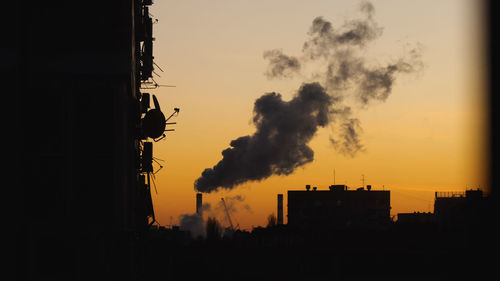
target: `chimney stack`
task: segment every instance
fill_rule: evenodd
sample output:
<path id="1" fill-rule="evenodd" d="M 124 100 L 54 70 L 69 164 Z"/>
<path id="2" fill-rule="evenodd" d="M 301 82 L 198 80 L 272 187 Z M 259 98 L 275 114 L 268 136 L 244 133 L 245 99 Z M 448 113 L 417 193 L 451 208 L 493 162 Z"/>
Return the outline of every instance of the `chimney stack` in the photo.
<path id="1" fill-rule="evenodd" d="M 202 216 L 202 193 L 197 193 L 196 196 L 196 213 L 201 216 Z"/>
<path id="2" fill-rule="evenodd" d="M 278 194 L 277 199 L 278 199 L 277 204 L 277 224 L 279 225 L 283 225 L 283 194 Z"/>

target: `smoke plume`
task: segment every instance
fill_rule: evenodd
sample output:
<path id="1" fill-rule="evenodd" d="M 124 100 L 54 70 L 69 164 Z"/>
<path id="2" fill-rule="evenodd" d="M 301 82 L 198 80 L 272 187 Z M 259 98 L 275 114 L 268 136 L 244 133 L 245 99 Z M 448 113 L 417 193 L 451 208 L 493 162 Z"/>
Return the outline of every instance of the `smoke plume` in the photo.
<path id="1" fill-rule="evenodd" d="M 339 152 L 347 156 L 354 157 L 358 151 L 363 151 L 364 148 L 360 141 L 359 132 L 361 131 L 360 122 L 357 118 L 350 118 L 341 124 L 340 135 L 340 140 L 336 140 L 332 137 L 330 137 L 330 141 Z"/>
<path id="2" fill-rule="evenodd" d="M 210 192 L 215 191 L 219 188 L 231 189 L 236 185 L 249 181 L 258 181 L 273 175 L 290 175 L 296 168 L 313 161 L 314 153 L 308 145 L 318 128 L 326 126 L 330 122 L 329 109 L 333 100 L 319 83 L 303 84 L 295 97 L 289 101 L 283 101 L 280 94 L 274 92 L 266 94 L 255 101 L 253 122 L 256 127 L 256 131 L 253 135 L 240 137 L 231 141 L 230 147 L 222 152 L 223 159 L 213 167 L 204 170 L 201 177 L 195 181 L 195 190 L 202 192 Z"/>
<path id="3" fill-rule="evenodd" d="M 269 70 L 265 73 L 268 78 L 278 78 L 283 77 L 287 78 L 300 71 L 300 63 L 298 59 L 294 57 L 283 54 L 281 50 L 275 49 L 264 52 L 263 57 L 269 60 Z"/>
<path id="4" fill-rule="evenodd" d="M 361 142 L 360 133 L 361 135 L 362 130 L 359 119 L 352 117 L 353 113 L 351 107 L 339 105 L 331 110 L 331 114 L 335 117 L 334 120 L 335 122 L 340 124 L 337 131 L 337 136 L 330 136 L 330 141 L 333 146 L 337 151 L 345 156 L 353 157 L 359 152 L 365 150 Z"/>
<path id="5" fill-rule="evenodd" d="M 205 223 L 202 216 L 196 213 L 192 214 L 184 214 L 180 216 L 180 229 L 184 231 L 189 231 L 192 237 L 195 238 L 201 237 L 204 238 L 206 237 L 206 230 Z"/>
<path id="6" fill-rule="evenodd" d="M 374 20 L 375 9 L 371 3 L 363 2 L 360 7 L 361 18 L 347 21 L 337 29 L 322 17 L 316 17 L 313 21 L 302 48 L 302 57 L 287 56 L 279 48 L 264 52 L 264 59 L 268 60 L 269 64 L 266 74 L 267 78 L 289 78 L 299 74 L 303 77 L 307 77 L 308 73 L 302 73 L 307 63 L 319 63 L 327 67 L 323 70 L 312 74 L 312 78 L 320 82 L 303 83 L 296 95 L 289 101 L 283 101 L 279 93 L 268 93 L 257 99 L 254 105 L 254 115 L 253 122 L 257 131 L 252 135 L 239 137 L 230 142 L 230 147 L 222 152 L 222 159 L 212 168 L 206 168 L 194 184 L 196 190 L 202 192 L 216 191 L 220 188 L 229 189 L 248 181 L 260 181 L 272 175 L 290 175 L 297 168 L 313 161 L 314 153 L 308 144 L 319 128 L 332 124 L 334 136 L 330 138 L 333 147 L 342 154 L 352 157 L 365 149 L 361 142 L 361 123 L 355 116 L 351 106 L 347 102 L 354 101 L 358 108 L 364 108 L 376 102 L 384 102 L 390 95 L 397 76 L 418 71 L 423 67 L 419 48 L 412 49 L 408 54 L 384 65 L 372 65 L 362 51 L 368 44 L 381 36 L 383 31 Z"/>
<path id="7" fill-rule="evenodd" d="M 368 2 L 363 2 L 360 7 L 360 11 L 364 14 L 364 18 L 354 20 L 346 21 L 340 29 L 333 28 L 331 23 L 321 17 L 316 17 L 313 21 L 308 34 L 310 37 L 303 45 L 303 51 L 307 58 L 311 59 L 326 58 L 333 54 L 336 49 L 346 46 L 353 47 L 351 46 L 363 47 L 369 42 L 381 36 L 383 29 L 373 20 L 374 8 L 372 4 Z"/>
<path id="8" fill-rule="evenodd" d="M 236 213 L 241 209 L 242 209 L 250 213 L 252 213 L 252 209 L 249 205 L 245 203 L 245 197 L 242 195 L 235 195 L 233 196 L 228 196 L 224 198 L 225 200 L 226 206 L 229 212 L 232 213 Z M 221 200 L 213 210 L 217 213 L 222 213 L 225 215 L 224 207 L 222 203 L 222 201 Z"/>
<path id="9" fill-rule="evenodd" d="M 326 65 L 325 69 L 312 75 L 314 79 L 319 79 L 325 87 L 325 89 L 335 100 L 332 112 L 335 131 L 330 140 L 336 150 L 346 156 L 354 157 L 359 151 L 364 151 L 364 147 L 361 143 L 361 134 L 362 130 L 359 119 L 353 117 L 352 106 L 345 105 L 350 95 L 358 108 L 365 108 L 375 102 L 385 102 L 390 95 L 397 77 L 401 74 L 406 74 L 420 71 L 423 67 L 421 56 L 421 47 L 417 46 L 401 57 L 384 65 L 371 65 L 369 59 L 364 56 L 362 51 L 368 44 L 381 36 L 384 30 L 374 20 L 375 9 L 370 2 L 363 2 L 360 6 L 361 18 L 347 21 L 338 28 L 334 28 L 332 23 L 321 17 L 316 17 L 313 21 L 308 33 L 308 37 L 303 45 L 301 58 L 297 58 L 285 55 L 280 52 L 278 56 L 298 61 L 294 65 L 302 67 L 295 67 L 283 62 L 278 64 L 276 60 L 271 60 L 268 55 L 270 70 L 280 65 L 277 75 L 268 75 L 268 78 L 283 77 L 282 73 L 286 73 L 288 77 L 295 74 L 308 75 L 300 72 L 309 63 L 319 62 Z"/>

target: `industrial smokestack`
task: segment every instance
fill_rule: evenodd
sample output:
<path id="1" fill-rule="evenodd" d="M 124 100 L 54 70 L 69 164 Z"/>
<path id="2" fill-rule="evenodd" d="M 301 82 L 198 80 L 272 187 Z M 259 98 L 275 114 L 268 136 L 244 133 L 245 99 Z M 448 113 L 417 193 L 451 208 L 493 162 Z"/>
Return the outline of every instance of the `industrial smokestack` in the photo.
<path id="1" fill-rule="evenodd" d="M 283 225 L 283 194 L 278 194 L 277 199 L 277 224 L 279 225 Z"/>
<path id="2" fill-rule="evenodd" d="M 203 213 L 202 206 L 202 193 L 197 193 L 196 196 L 196 213 L 200 216 L 202 216 L 202 211 Z"/>

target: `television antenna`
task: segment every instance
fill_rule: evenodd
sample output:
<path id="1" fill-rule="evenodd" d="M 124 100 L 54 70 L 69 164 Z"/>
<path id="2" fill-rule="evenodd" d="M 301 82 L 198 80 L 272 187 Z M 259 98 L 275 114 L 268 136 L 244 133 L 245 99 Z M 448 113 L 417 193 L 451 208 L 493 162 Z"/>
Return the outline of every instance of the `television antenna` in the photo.
<path id="1" fill-rule="evenodd" d="M 333 169 L 333 175 L 334 183 L 333 183 L 335 186 L 335 169 Z"/>

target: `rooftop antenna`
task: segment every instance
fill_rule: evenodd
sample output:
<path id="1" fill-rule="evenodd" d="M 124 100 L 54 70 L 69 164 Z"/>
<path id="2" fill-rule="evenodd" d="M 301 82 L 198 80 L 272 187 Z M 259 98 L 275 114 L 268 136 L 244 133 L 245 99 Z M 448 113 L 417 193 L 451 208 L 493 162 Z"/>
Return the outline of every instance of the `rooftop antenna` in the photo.
<path id="1" fill-rule="evenodd" d="M 335 169 L 333 169 L 334 183 L 335 186 Z"/>
<path id="2" fill-rule="evenodd" d="M 365 178 L 363 173 L 362 175 L 362 183 L 363 189 L 365 186 Z"/>

